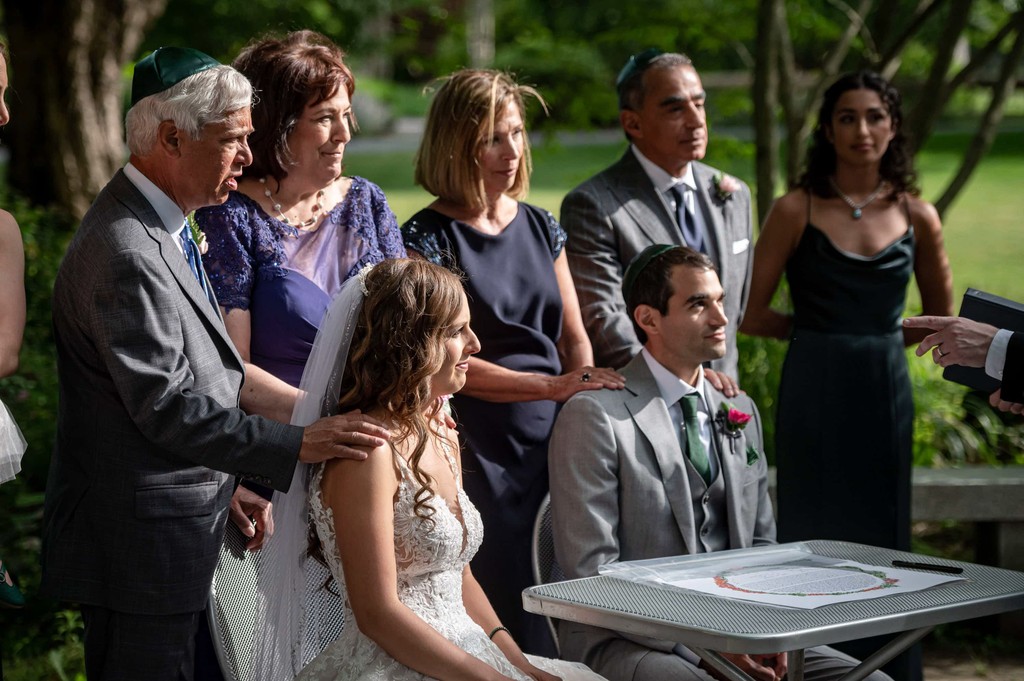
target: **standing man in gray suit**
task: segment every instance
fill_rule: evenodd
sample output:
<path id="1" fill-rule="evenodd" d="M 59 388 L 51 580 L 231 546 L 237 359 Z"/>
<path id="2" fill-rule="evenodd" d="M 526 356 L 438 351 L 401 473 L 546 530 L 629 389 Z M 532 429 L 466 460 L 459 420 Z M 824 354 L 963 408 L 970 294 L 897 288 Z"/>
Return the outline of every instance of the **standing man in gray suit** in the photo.
<path id="1" fill-rule="evenodd" d="M 729 295 L 724 310 L 729 319 L 726 355 L 712 363 L 712 369 L 737 378 L 736 332 L 746 304 L 752 260 L 752 214 L 749 188 L 742 182 L 700 162 L 705 157 L 708 141 L 704 89 L 696 70 L 687 56 L 651 50 L 632 56 L 617 78 L 620 122 L 630 145 L 620 160 L 570 192 L 562 203 L 560 220 L 567 233 L 566 253 L 597 365 L 621 367 L 639 352 L 641 344 L 633 330 L 622 295 L 622 278 L 627 265 L 645 248 L 653 244 L 687 245 L 709 255 Z"/>
<path id="2" fill-rule="evenodd" d="M 131 160 L 98 195 L 69 246 L 54 287 L 53 308 L 60 392 L 57 435 L 46 492 L 43 546 L 43 585 L 48 594 L 81 604 L 85 625 L 86 670 L 89 680 L 178 681 L 193 679 L 194 640 L 205 608 L 229 510 L 257 544 L 271 529 L 269 504 L 240 492 L 232 502 L 235 475 L 286 491 L 297 460 L 315 462 L 338 456 L 366 457 L 350 446 L 383 444 L 388 432 L 370 419 L 350 415 L 323 419 L 304 429 L 245 414 L 237 407 L 244 366 L 225 330 L 184 217 L 196 208 L 223 202 L 252 157 L 248 147 L 252 87 L 240 73 L 197 51 L 163 47 L 136 65 L 126 126 Z"/>
<path id="3" fill-rule="evenodd" d="M 655 245 L 643 250 L 625 272 L 623 293 L 637 336 L 645 343 L 641 352 L 620 371 L 627 377 L 625 390 L 581 392 L 567 402 L 557 418 L 548 449 L 555 556 L 570 579 L 596 575 L 600 566 L 612 562 L 736 549 L 775 543 L 776 534 L 758 411 L 747 395 L 739 395 L 730 403 L 704 380 L 703 362 L 722 358 L 726 350 L 725 294 L 709 258 L 686 247 Z M 563 658 L 583 662 L 611 681 L 629 681 L 633 679 L 710 681 L 713 675 L 695 654 L 678 644 L 564 621 L 559 623 L 559 640 Z M 805 674 L 808 680 L 838 679 L 858 662 L 827 647 L 806 650 Z M 756 679 L 778 681 L 786 672 L 786 655 L 722 655 Z M 878 672 L 868 678 L 874 681 L 889 679 Z"/>

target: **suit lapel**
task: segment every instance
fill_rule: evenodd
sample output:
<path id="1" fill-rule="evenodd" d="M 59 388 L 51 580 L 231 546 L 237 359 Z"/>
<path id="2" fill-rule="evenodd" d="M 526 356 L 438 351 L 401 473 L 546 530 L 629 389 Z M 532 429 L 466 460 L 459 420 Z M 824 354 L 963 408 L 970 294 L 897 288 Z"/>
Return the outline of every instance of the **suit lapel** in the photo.
<path id="1" fill-rule="evenodd" d="M 614 167 L 614 180 L 609 187 L 613 196 L 613 205 L 621 205 L 635 222 L 637 227 L 651 243 L 683 245 L 682 235 L 674 219 L 668 212 L 646 172 L 637 160 L 631 149 L 627 148 L 625 154 Z"/>
<path id="2" fill-rule="evenodd" d="M 165 230 L 159 217 L 145 198 L 120 170 L 118 172 L 110 186 L 114 194 L 138 218 L 145 233 L 156 242 L 161 258 L 187 298 L 205 323 L 211 333 L 221 338 L 241 365 L 243 361 L 226 331 L 219 310 L 214 308 L 194 275 L 183 254 L 174 241 L 174 237 Z M 207 276 L 207 286 L 211 284 Z"/>
<path id="3" fill-rule="evenodd" d="M 625 398 L 625 404 L 639 430 L 643 434 L 660 469 L 665 492 L 681 535 L 690 552 L 696 552 L 697 540 L 690 489 L 682 451 L 677 434 L 657 385 L 642 355 L 638 355 L 621 371 L 627 379 L 627 389 L 633 394 Z M 637 440 L 637 446 L 641 447 L 644 442 Z"/>
<path id="4" fill-rule="evenodd" d="M 741 505 L 743 498 L 742 494 L 745 478 L 742 474 L 746 466 L 746 437 L 742 430 L 734 437 L 726 433 L 717 416 L 721 407 L 725 402 L 724 396 L 705 383 L 705 398 L 712 415 L 712 426 L 715 442 L 718 449 L 720 467 L 726 489 L 726 505 L 730 538 L 730 548 L 741 548 L 749 546 L 749 539 L 753 534 L 752 523 L 754 519 L 746 516 Z"/>
<path id="5" fill-rule="evenodd" d="M 726 281 L 729 253 L 726 249 L 728 244 L 724 221 L 723 210 L 712 198 L 713 174 L 708 167 L 700 163 L 694 162 L 693 166 L 694 178 L 697 188 L 696 192 L 705 222 L 706 235 L 711 239 L 715 253 L 711 254 L 716 263 L 720 280 Z"/>

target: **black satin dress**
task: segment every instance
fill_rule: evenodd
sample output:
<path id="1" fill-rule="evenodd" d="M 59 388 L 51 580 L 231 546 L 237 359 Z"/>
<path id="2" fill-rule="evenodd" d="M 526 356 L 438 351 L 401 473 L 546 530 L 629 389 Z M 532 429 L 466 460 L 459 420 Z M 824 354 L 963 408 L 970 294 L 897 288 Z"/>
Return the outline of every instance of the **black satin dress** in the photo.
<path id="1" fill-rule="evenodd" d="M 915 240 L 912 226 L 899 238 L 872 257 L 865 257 L 839 250 L 823 231 L 808 223 L 786 270 L 794 307 L 794 326 L 780 384 L 776 438 L 778 540 L 834 539 L 905 550 L 910 550 L 911 467 L 914 408 L 901 325 L 908 283 L 913 273 Z M 898 681 L 921 679 L 920 649 L 916 646 L 882 668 Z M 835 647 L 863 660 L 888 640 L 883 637 L 849 642 Z"/>
<path id="2" fill-rule="evenodd" d="M 913 404 L 901 326 L 907 287 L 913 268 L 914 238 L 912 229 L 871 258 L 840 251 L 824 233 L 809 223 L 786 269 L 794 306 L 794 328 L 781 379 L 777 428 L 778 520 L 780 540 L 834 539 L 909 550 Z"/>

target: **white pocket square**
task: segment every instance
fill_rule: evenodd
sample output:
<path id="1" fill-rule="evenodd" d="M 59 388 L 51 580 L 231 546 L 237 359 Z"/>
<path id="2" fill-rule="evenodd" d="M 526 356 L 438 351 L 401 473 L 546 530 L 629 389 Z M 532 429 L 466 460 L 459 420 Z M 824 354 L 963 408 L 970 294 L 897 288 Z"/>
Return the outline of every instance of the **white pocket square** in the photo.
<path id="1" fill-rule="evenodd" d="M 732 242 L 732 254 L 735 255 L 743 252 L 748 249 L 750 243 L 749 239 L 743 239 Z"/>

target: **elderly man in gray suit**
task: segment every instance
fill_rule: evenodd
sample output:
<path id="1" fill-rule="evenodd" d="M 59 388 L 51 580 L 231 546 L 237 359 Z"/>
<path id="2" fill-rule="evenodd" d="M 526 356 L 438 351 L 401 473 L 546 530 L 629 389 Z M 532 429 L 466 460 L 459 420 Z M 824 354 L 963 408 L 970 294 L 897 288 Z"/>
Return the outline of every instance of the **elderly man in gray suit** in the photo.
<path id="1" fill-rule="evenodd" d="M 657 245 L 645 248 L 625 272 L 624 297 L 643 350 L 621 370 L 627 379 L 625 389 L 579 393 L 565 404 L 556 421 L 549 446 L 551 501 L 556 558 L 570 579 L 596 575 L 600 566 L 612 562 L 727 550 L 774 543 L 776 534 L 758 411 L 747 395 L 739 395 L 731 402 L 704 380 L 703 362 L 721 358 L 726 350 L 725 294 L 709 258 L 686 247 Z M 562 657 L 583 662 L 612 681 L 709 680 L 716 675 L 693 653 L 679 644 L 563 621 L 558 624 Z M 838 679 L 858 662 L 828 647 L 807 650 L 805 674 L 808 680 Z M 722 655 L 756 679 L 778 681 L 786 672 L 786 655 Z M 868 678 L 879 681 L 889 678 L 878 672 Z"/>
<path id="2" fill-rule="evenodd" d="M 620 367 L 634 357 L 642 346 L 633 329 L 621 291 L 624 269 L 643 249 L 652 244 L 687 245 L 708 255 L 715 264 L 722 282 L 730 294 L 724 309 L 731 322 L 726 329 L 727 349 L 725 356 L 712 362 L 711 368 L 737 379 L 736 332 L 746 304 L 752 260 L 752 219 L 750 191 L 744 183 L 700 162 L 704 158 L 708 143 L 704 90 L 697 71 L 685 55 L 649 50 L 631 57 L 617 79 L 620 122 L 630 145 L 621 159 L 569 193 L 562 203 L 560 221 L 567 233 L 566 253 L 597 365 Z"/>
<path id="3" fill-rule="evenodd" d="M 253 89 L 241 74 L 197 51 L 164 47 L 137 64 L 126 126 L 131 160 L 98 195 L 72 241 L 56 278 L 53 300 L 53 320 L 57 347 L 60 402 L 56 441 L 46 493 L 43 551 L 43 588 L 51 595 L 81 604 L 85 623 L 86 670 L 89 680 L 176 681 L 193 679 L 194 640 L 207 600 L 228 514 L 258 543 L 270 529 L 269 505 L 251 493 L 233 495 L 235 475 L 286 491 L 297 460 L 314 462 L 337 456 L 365 457 L 349 445 L 380 446 L 388 434 L 379 424 L 355 415 L 326 418 L 304 429 L 245 414 L 237 407 L 244 366 L 225 330 L 184 217 L 194 209 L 224 201 L 251 155 L 247 143 Z"/>

